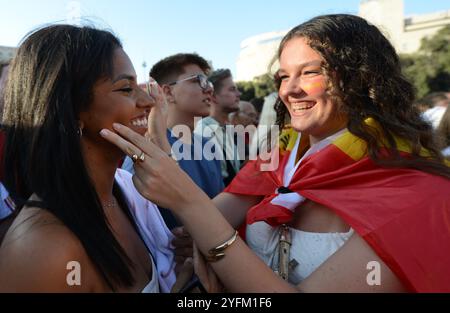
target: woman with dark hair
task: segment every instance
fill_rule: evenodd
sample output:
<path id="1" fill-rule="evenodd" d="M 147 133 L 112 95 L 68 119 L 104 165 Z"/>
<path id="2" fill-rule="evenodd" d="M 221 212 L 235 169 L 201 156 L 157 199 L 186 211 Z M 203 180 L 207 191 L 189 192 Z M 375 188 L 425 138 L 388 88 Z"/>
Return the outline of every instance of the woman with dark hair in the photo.
<path id="1" fill-rule="evenodd" d="M 30 33 L 20 46 L 10 68 L 9 79 L 5 92 L 5 108 L 3 124 L 6 133 L 5 162 L 5 184 L 20 210 L 4 239 L 0 248 L 0 291 L 53 292 L 109 292 L 148 292 L 169 291 L 175 280 L 173 258 L 170 242 L 173 238 L 163 221 L 156 206 L 140 196 L 135 189 L 129 173 L 116 169 L 124 155 L 122 151 L 102 138 L 99 133 L 102 128 L 112 128 L 113 123 L 122 123 L 143 136 L 147 130 L 147 117 L 150 111 L 156 108 L 157 101 L 138 87 L 135 71 L 119 40 L 109 32 L 87 27 L 64 25 L 52 25 Z M 139 150 L 129 151 L 136 161 L 143 156 Z"/>
<path id="2" fill-rule="evenodd" d="M 137 188 L 144 197 L 173 210 L 191 234 L 199 250 L 227 289 L 234 292 L 348 292 L 450 291 L 450 252 L 449 205 L 450 171 L 433 140 L 432 127 L 421 119 L 418 111 L 411 106 L 414 98 L 412 85 L 403 78 L 398 57 L 393 47 L 377 28 L 359 17 L 348 15 L 328 15 L 314 18 L 292 29 L 281 42 L 278 55 L 280 68 L 276 76 L 279 88 L 278 119 L 282 129 L 279 148 L 274 153 L 279 155 L 279 166 L 270 171 L 262 171 L 263 160 L 256 160 L 247 164 L 224 192 L 211 201 L 197 189 L 161 150 L 125 126 L 114 128 L 120 135 L 104 130 L 103 136 L 123 149 L 143 149 L 147 160 L 137 166 L 135 182 Z M 247 215 L 246 246 L 234 230 Z M 204 267 L 199 266 L 206 287 L 212 287 Z M 291 125 L 282 125 L 286 113 L 290 115 Z"/>

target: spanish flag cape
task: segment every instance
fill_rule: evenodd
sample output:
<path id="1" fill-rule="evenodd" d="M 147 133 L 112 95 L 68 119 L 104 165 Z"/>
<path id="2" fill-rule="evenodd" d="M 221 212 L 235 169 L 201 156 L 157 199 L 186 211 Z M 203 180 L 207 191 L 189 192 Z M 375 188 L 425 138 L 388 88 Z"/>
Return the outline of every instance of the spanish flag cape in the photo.
<path id="1" fill-rule="evenodd" d="M 274 226 L 288 222 L 294 213 L 290 209 L 271 201 L 280 194 L 292 192 L 323 205 L 332 210 L 354 229 L 397 276 L 410 291 L 421 292 L 450 292 L 450 180 L 421 171 L 404 168 L 383 168 L 375 164 L 367 155 L 367 143 L 347 131 L 322 150 L 305 158 L 295 172 L 289 186 L 283 186 L 283 174 L 286 163 L 299 135 L 292 128 L 283 131 L 280 137 L 280 166 L 274 171 L 260 172 L 262 160 L 251 161 L 242 169 L 225 191 L 237 194 L 265 196 L 264 200 L 249 210 L 247 217 L 247 225 L 260 220 Z M 402 154 L 407 155 L 410 151 L 408 145 L 397 139 L 397 146 Z M 378 127 L 374 119 L 367 119 L 366 123 Z"/>

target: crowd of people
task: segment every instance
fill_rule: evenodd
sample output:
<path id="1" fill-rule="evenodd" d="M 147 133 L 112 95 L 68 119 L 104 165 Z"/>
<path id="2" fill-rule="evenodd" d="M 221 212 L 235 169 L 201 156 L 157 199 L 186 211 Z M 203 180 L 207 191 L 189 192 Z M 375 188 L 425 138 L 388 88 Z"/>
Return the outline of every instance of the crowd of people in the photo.
<path id="1" fill-rule="evenodd" d="M 196 285 L 195 291 L 218 292 L 450 292 L 450 252 L 445 247 L 450 246 L 450 159 L 450 95 L 444 92 L 416 101 L 412 84 L 402 74 L 399 59 L 392 45 L 376 27 L 356 15 L 336 14 L 315 17 L 291 29 L 282 40 L 277 53 L 279 68 L 274 76 L 278 91 L 267 97 L 260 118 L 252 103 L 243 101 L 229 69 L 212 69 L 206 59 L 196 53 L 180 53 L 164 58 L 152 66 L 146 86 L 139 86 L 136 72 L 119 39 L 110 32 L 86 26 L 52 25 L 37 29 L 25 38 L 12 61 L 2 74 L 1 182 L 0 233 L 0 292 L 179 292 Z M 236 134 L 231 131 L 237 126 L 255 127 L 276 124 L 277 140 L 269 144 L 271 158 L 251 157 L 261 151 L 261 141 L 268 141 L 266 132 Z M 67 265 L 76 264 L 82 272 L 75 272 Z M 367 270 L 373 264 L 378 273 Z M 276 167 L 264 166 L 275 161 Z"/>

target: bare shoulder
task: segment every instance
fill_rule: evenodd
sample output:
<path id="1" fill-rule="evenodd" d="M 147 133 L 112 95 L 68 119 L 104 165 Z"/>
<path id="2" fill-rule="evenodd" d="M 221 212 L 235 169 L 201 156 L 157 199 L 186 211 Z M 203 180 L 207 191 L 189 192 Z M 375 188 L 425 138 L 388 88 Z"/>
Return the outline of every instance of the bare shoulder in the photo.
<path id="1" fill-rule="evenodd" d="M 355 232 L 349 240 L 304 281 L 297 287 L 304 292 L 406 292 L 405 288 L 399 279 L 373 250 L 362 237 Z"/>
<path id="2" fill-rule="evenodd" d="M 87 291 L 91 288 L 89 283 L 78 285 L 75 276 L 71 271 L 81 268 L 87 269 L 92 266 L 80 241 L 61 221 L 48 211 L 37 208 L 25 208 L 19 214 L 8 231 L 0 248 L 0 275 L 2 279 L 0 283 L 0 292 L 78 292 Z"/>

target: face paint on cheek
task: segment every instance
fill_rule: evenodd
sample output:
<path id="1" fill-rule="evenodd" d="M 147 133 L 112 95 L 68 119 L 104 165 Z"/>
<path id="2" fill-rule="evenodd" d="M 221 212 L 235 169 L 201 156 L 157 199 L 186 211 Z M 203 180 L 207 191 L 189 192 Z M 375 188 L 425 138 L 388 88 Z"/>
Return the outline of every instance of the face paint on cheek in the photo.
<path id="1" fill-rule="evenodd" d="M 320 77 L 318 78 L 309 80 L 309 81 L 302 84 L 302 89 L 309 95 L 311 95 L 323 93 L 326 88 L 325 82 L 322 77 L 321 79 Z"/>

